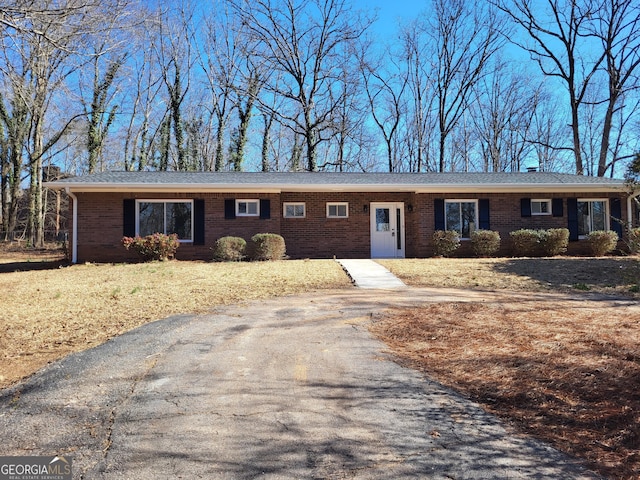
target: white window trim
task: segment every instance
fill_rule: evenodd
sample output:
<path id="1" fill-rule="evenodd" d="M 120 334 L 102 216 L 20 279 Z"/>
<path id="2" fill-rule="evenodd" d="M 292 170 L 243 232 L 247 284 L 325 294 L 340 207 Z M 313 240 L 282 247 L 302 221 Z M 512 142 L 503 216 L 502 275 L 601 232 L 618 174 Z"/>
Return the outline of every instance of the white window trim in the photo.
<path id="1" fill-rule="evenodd" d="M 326 205 L 326 214 L 327 218 L 348 218 L 349 216 L 349 206 L 348 202 L 327 202 Z M 330 206 L 345 206 L 346 215 L 342 216 L 340 215 L 330 215 Z"/>
<path id="2" fill-rule="evenodd" d="M 136 199 L 135 220 L 135 230 L 136 236 L 140 235 L 139 213 L 140 211 L 140 203 L 160 203 L 164 204 L 169 203 L 187 203 L 191 205 L 191 226 L 190 239 L 177 239 L 181 243 L 193 243 L 194 233 L 194 207 L 192 199 L 183 199 L 177 198 L 175 199 Z M 166 234 L 166 214 L 164 220 L 165 223 L 164 228 L 165 232 L 159 232 Z M 165 214 L 166 212 L 166 206 L 165 208 Z"/>
<path id="3" fill-rule="evenodd" d="M 603 202 L 605 207 L 605 231 L 611 230 L 610 225 L 609 198 L 578 198 L 577 201 L 578 203 L 583 202 Z M 578 239 L 586 239 L 588 235 L 579 235 Z M 590 230 L 593 231 L 595 230 Z"/>
<path id="4" fill-rule="evenodd" d="M 475 230 L 478 230 L 479 216 L 479 206 L 478 199 L 445 199 L 445 230 L 449 229 L 447 224 L 446 209 L 446 203 L 475 203 L 475 218 L 474 220 Z M 460 240 L 470 240 L 470 237 L 463 237 L 461 232 L 459 232 L 460 236 Z"/>
<path id="5" fill-rule="evenodd" d="M 550 199 L 532 199 L 530 200 L 531 206 L 531 215 L 534 216 L 548 216 L 552 215 L 552 200 Z M 548 207 L 548 211 L 546 212 L 534 212 L 533 209 L 533 204 L 534 202 L 545 203 L 547 203 Z"/>
<path id="6" fill-rule="evenodd" d="M 260 214 L 260 201 L 257 199 L 236 199 L 235 209 L 236 216 L 243 217 L 258 217 Z M 256 204 L 256 214 L 250 213 L 240 213 L 239 206 L 242 203 L 247 203 L 247 204 L 251 203 Z"/>
<path id="7" fill-rule="evenodd" d="M 283 205 L 283 217 L 286 218 L 305 218 L 306 216 L 306 206 L 305 202 L 284 202 Z M 289 206 L 302 206 L 303 208 L 303 215 L 298 216 L 294 215 L 287 215 L 287 207 Z"/>

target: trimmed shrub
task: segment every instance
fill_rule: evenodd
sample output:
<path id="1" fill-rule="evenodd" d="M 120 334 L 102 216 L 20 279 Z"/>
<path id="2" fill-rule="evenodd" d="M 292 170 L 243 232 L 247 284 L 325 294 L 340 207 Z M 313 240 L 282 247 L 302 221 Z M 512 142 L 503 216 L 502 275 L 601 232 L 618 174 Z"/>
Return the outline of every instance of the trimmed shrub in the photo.
<path id="1" fill-rule="evenodd" d="M 174 258 L 176 251 L 180 244 L 179 243 L 177 234 L 166 235 L 158 233 L 142 237 L 138 236 L 134 237 L 123 237 L 122 242 L 123 246 L 128 250 L 132 250 L 142 257 L 143 261 L 150 261 L 154 260 L 163 261 Z"/>
<path id="2" fill-rule="evenodd" d="M 255 234 L 251 239 L 252 241 L 250 252 L 250 258 L 257 261 L 280 260 L 285 258 L 286 248 L 284 238 L 280 235 L 268 233 Z"/>
<path id="3" fill-rule="evenodd" d="M 510 232 L 510 236 L 511 244 L 514 256 L 535 256 L 538 251 L 540 240 L 540 230 L 524 229 L 514 231 Z"/>
<path id="4" fill-rule="evenodd" d="M 606 255 L 612 251 L 617 247 L 618 237 L 617 233 L 613 231 L 593 231 L 586 236 L 592 254 L 597 257 Z"/>
<path id="5" fill-rule="evenodd" d="M 479 257 L 489 257 L 495 254 L 499 250 L 501 241 L 499 232 L 488 230 L 476 230 L 471 233 L 471 246 L 475 255 Z"/>
<path id="6" fill-rule="evenodd" d="M 566 252 L 568 247 L 570 231 L 565 228 L 557 228 L 555 229 L 542 230 L 543 234 L 540 239 L 540 247 L 544 256 L 555 256 Z"/>
<path id="7" fill-rule="evenodd" d="M 247 243 L 242 237 L 226 236 L 227 237 L 222 237 L 217 240 L 214 247 L 212 248 L 213 252 L 213 259 L 217 261 L 242 261 L 245 257 Z"/>
<path id="8" fill-rule="evenodd" d="M 444 231 L 442 230 L 438 230 L 433 233 L 434 255 L 437 256 L 448 257 L 458 249 L 460 245 L 460 241 L 458 232 L 451 230 Z"/>

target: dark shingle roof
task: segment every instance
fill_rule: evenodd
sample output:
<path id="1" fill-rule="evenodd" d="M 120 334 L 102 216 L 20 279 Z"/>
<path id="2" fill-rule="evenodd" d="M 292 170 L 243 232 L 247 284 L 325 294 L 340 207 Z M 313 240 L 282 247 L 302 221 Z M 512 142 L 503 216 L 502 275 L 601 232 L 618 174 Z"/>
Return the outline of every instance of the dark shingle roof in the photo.
<path id="1" fill-rule="evenodd" d="M 51 188 L 69 188 L 73 190 L 114 189 L 166 190 L 197 189 L 203 190 L 264 189 L 274 189 L 282 191 L 322 190 L 422 191 L 462 190 L 487 191 L 511 189 L 518 190 L 548 188 L 575 190 L 620 190 L 624 184 L 623 180 L 555 173 L 538 172 L 524 173 L 350 173 L 328 172 L 125 172 L 106 172 L 89 175 L 67 178 L 45 184 Z"/>

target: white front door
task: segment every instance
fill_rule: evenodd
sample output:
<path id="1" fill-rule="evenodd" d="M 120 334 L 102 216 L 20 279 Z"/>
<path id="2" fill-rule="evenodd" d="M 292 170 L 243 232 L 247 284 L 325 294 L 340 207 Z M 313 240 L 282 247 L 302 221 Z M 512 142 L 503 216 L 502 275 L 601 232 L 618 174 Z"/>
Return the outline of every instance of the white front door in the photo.
<path id="1" fill-rule="evenodd" d="M 370 219 L 371 231 L 371 258 L 404 258 L 405 254 L 404 221 L 404 203 L 371 203 L 370 207 L 371 221 Z"/>

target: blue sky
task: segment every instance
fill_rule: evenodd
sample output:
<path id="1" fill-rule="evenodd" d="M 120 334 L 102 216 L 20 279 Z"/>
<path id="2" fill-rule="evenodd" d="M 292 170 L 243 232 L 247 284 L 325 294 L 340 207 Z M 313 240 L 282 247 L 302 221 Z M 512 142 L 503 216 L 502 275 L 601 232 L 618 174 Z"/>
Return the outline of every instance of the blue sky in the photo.
<path id="1" fill-rule="evenodd" d="M 377 11 L 377 17 L 378 19 L 372 27 L 374 31 L 385 37 L 384 39 L 394 36 L 397 31 L 398 23 L 413 19 L 420 12 L 425 9 L 428 0 L 352 0 L 352 4 L 355 9 L 370 10 Z"/>

